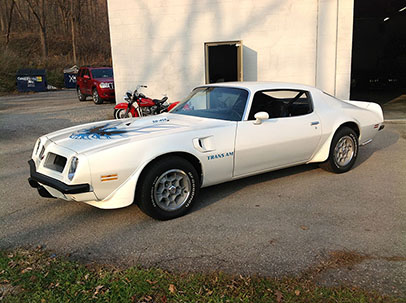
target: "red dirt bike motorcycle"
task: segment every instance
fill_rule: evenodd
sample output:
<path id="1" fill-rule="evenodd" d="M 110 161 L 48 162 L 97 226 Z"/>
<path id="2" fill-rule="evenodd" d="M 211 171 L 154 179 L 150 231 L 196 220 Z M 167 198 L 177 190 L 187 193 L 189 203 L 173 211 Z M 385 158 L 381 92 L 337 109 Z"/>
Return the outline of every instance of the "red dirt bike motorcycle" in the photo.
<path id="1" fill-rule="evenodd" d="M 125 102 L 120 103 L 115 106 L 114 111 L 114 115 L 115 119 L 121 119 L 133 117 L 142 117 L 152 115 L 156 115 L 165 112 L 169 111 L 176 106 L 180 102 L 176 102 L 169 104 L 166 103 L 168 97 L 165 97 L 160 100 L 158 99 L 152 99 L 137 91 L 141 88 L 148 88 L 144 85 L 138 85 L 133 93 L 129 92 L 126 93 Z"/>

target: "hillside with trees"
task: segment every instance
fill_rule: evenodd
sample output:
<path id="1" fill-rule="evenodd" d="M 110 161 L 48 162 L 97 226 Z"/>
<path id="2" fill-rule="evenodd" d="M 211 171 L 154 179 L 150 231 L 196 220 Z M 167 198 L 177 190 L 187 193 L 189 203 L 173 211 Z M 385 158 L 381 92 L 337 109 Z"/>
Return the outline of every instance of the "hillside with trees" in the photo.
<path id="1" fill-rule="evenodd" d="M 47 70 L 48 83 L 57 87 L 63 87 L 63 68 L 78 65 L 111 65 L 110 41 L 106 0 L 0 0 L 0 92 L 7 92 L 15 90 L 15 75 L 17 70 L 21 68 L 42 68 Z"/>

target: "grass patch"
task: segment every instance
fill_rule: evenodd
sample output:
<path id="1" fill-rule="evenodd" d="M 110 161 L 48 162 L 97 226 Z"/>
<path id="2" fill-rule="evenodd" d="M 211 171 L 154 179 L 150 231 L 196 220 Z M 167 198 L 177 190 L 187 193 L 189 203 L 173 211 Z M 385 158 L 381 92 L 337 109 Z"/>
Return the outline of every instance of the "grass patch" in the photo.
<path id="1" fill-rule="evenodd" d="M 92 265 L 86 265 L 71 261 L 63 257 L 58 257 L 46 251 L 38 249 L 32 250 L 0 251 L 0 301 L 5 302 L 315 302 L 402 302 L 397 298 L 383 296 L 357 288 L 343 287 L 335 288 L 321 287 L 306 279 L 292 278 L 277 279 L 256 277 L 231 276 L 219 273 L 209 274 L 175 274 L 159 269 L 144 269 L 132 267 L 127 269 L 120 269 L 112 266 Z"/>

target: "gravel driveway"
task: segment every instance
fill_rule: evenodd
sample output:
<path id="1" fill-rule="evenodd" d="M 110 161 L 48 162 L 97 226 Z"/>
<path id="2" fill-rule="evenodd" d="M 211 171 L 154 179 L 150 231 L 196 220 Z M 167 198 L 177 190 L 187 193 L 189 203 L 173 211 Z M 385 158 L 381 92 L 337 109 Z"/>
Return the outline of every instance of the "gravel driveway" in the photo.
<path id="1" fill-rule="evenodd" d="M 51 131 L 86 122 L 112 118 L 113 104 L 94 105 L 92 101 L 78 102 L 73 91 L 59 91 L 26 95 L 0 97 L 0 248 L 29 247 L 41 245 L 59 254 L 68 254 L 73 258 L 85 260 L 158 267 L 179 271 L 222 271 L 241 274 L 256 274 L 269 276 L 298 275 L 317 272 L 316 280 L 326 284 L 349 283 L 390 293 L 406 296 L 406 124 L 388 124 L 371 144 L 361 148 L 355 167 L 346 174 L 338 175 L 326 172 L 315 165 L 299 166 L 202 189 L 197 205 L 189 215 L 172 221 L 160 222 L 147 217 L 135 206 L 114 210 L 100 210 L 84 204 L 40 197 L 28 184 L 29 167 L 27 163 L 37 137 Z"/>

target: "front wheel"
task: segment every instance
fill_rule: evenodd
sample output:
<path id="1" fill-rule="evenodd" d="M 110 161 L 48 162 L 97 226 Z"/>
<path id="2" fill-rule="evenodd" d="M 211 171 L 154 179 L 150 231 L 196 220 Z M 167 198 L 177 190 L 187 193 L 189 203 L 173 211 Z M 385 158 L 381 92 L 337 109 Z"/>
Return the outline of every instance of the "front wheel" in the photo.
<path id="1" fill-rule="evenodd" d="M 333 138 L 332 143 L 330 149 L 329 157 L 326 162 L 322 163 L 320 166 L 326 170 L 337 173 L 343 173 L 349 171 L 355 163 L 358 153 L 358 138 L 355 132 L 351 129 L 347 127 L 341 127 L 336 133 Z"/>
<path id="2" fill-rule="evenodd" d="M 84 95 L 81 91 L 79 87 L 77 89 L 77 94 L 79 101 L 85 101 L 86 99 L 86 95 Z"/>
<path id="3" fill-rule="evenodd" d="M 131 111 L 129 111 L 126 115 L 126 109 L 121 108 L 119 109 L 114 109 L 114 115 L 115 119 L 120 119 L 131 118 L 133 117 Z"/>
<path id="4" fill-rule="evenodd" d="M 176 156 L 159 160 L 151 165 L 143 176 L 137 189 L 136 199 L 141 210 L 148 215 L 159 220 L 166 220 L 176 218 L 186 214 L 191 207 L 199 190 L 199 185 L 198 176 L 196 170 L 191 163 L 184 159 Z"/>
<path id="5" fill-rule="evenodd" d="M 101 99 L 96 88 L 94 88 L 93 91 L 92 95 L 93 99 L 93 102 L 96 104 L 101 104 L 103 103 L 103 99 Z"/>

